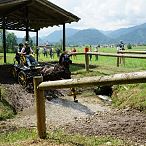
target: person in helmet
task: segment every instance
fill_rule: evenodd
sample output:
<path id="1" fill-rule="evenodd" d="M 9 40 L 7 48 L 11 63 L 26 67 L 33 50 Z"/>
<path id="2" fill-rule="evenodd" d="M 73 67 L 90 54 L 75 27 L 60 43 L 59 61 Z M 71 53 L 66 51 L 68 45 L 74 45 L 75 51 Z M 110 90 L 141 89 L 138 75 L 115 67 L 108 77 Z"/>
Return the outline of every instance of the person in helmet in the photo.
<path id="1" fill-rule="evenodd" d="M 119 50 L 117 48 L 117 51 L 123 51 L 125 50 L 123 41 L 120 41 L 119 45 L 118 46 Z M 121 65 L 122 61 L 125 66 L 125 58 L 123 57 L 119 57 L 119 62 Z M 119 53 L 122 54 L 122 52 Z"/>
<path id="2" fill-rule="evenodd" d="M 120 46 L 120 50 L 126 50 L 124 49 L 124 45 L 123 41 L 120 41 L 119 48 Z"/>

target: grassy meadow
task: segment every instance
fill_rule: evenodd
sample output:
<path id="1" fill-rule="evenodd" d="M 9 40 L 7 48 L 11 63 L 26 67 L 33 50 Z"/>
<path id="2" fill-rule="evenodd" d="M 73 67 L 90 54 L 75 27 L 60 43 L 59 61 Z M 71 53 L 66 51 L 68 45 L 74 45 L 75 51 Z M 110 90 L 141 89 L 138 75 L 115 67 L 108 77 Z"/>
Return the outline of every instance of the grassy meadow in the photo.
<path id="1" fill-rule="evenodd" d="M 119 69 L 121 68 L 134 70 L 145 70 L 146 66 L 146 59 L 128 58 L 126 58 L 125 61 L 125 67 L 122 63 L 119 68 Z M 115 57 L 102 56 L 98 56 L 98 61 L 95 61 L 95 57 L 96 56 L 92 55 L 92 61 L 90 61 L 90 65 L 91 64 L 104 67 L 116 67 L 117 62 L 117 58 Z M 42 48 L 39 50 L 41 50 L 39 56 L 39 62 L 45 62 L 58 61 L 58 59 L 56 53 L 54 53 L 54 58 L 52 59 L 50 59 L 49 52 L 47 57 L 44 57 L 44 56 L 42 52 Z M 78 63 L 85 64 L 85 59 L 84 55 L 79 55 L 75 58 L 73 55 L 71 58 L 73 62 L 74 63 Z M 14 62 L 14 58 L 15 54 L 13 53 L 7 53 L 6 63 L 9 64 L 13 64 Z M 116 48 L 99 48 L 99 52 L 111 53 L 115 53 L 117 52 Z M 137 46 L 132 48 L 131 51 L 134 50 L 146 51 L 146 46 Z M 0 64 L 4 64 L 3 53 L 0 53 L 0 55 L 2 58 L 0 57 Z M 84 52 L 84 48 L 83 47 L 81 48 L 76 48 L 77 52 Z M 71 48 L 66 48 L 66 50 L 70 51 Z M 94 47 L 92 49 L 94 52 Z"/>

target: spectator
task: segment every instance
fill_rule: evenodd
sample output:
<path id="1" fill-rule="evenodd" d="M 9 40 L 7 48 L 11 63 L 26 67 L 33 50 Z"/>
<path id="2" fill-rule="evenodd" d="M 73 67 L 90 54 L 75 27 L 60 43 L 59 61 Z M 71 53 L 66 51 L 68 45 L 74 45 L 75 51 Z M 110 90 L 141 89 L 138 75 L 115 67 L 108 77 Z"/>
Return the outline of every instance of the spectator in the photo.
<path id="1" fill-rule="evenodd" d="M 84 51 L 86 54 L 89 50 L 88 46 L 87 45 L 84 49 Z"/>
<path id="2" fill-rule="evenodd" d="M 124 51 L 125 50 L 123 41 L 120 41 L 120 43 L 117 48 L 118 49 L 120 49 L 118 51 Z M 123 57 L 119 57 L 119 62 L 121 65 L 122 61 L 125 66 L 125 58 Z M 123 54 L 122 52 L 120 53 Z"/>
<path id="3" fill-rule="evenodd" d="M 121 50 L 125 50 L 123 41 L 121 41 L 119 45 L 120 49 Z"/>
<path id="4" fill-rule="evenodd" d="M 50 48 L 49 52 L 51 60 L 52 58 L 53 60 L 53 48 Z"/>
<path id="5" fill-rule="evenodd" d="M 92 46 L 90 44 L 89 52 L 92 53 Z M 92 54 L 89 55 L 90 61 L 92 61 Z"/>
<path id="6" fill-rule="evenodd" d="M 57 57 L 59 58 L 60 56 L 61 51 L 58 47 L 56 50 Z"/>
<path id="7" fill-rule="evenodd" d="M 41 57 L 40 56 L 40 49 L 38 45 L 36 50 L 37 56 Z"/>
<path id="8" fill-rule="evenodd" d="M 47 57 L 48 56 L 47 51 L 46 45 L 43 49 L 44 58 L 45 57 Z"/>
<path id="9" fill-rule="evenodd" d="M 77 52 L 75 48 L 73 48 L 72 52 L 75 53 Z M 76 53 L 74 56 L 73 54 L 73 58 L 76 59 L 77 59 Z"/>
<path id="10" fill-rule="evenodd" d="M 120 45 L 118 44 L 116 45 L 117 51 L 117 52 L 120 51 Z"/>
<path id="11" fill-rule="evenodd" d="M 99 48 L 98 47 L 97 45 L 94 50 L 94 52 L 96 52 L 97 53 Z M 95 57 L 95 61 L 99 60 L 98 59 L 98 55 L 96 53 Z"/>

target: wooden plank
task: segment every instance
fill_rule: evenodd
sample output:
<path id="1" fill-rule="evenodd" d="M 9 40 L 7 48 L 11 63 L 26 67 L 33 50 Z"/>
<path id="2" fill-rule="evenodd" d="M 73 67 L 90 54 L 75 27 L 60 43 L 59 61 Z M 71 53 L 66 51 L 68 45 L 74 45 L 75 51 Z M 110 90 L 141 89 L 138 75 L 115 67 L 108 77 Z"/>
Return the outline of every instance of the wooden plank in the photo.
<path id="1" fill-rule="evenodd" d="M 125 54 L 120 54 L 110 53 L 96 52 L 98 53 L 94 52 L 90 53 L 88 52 L 87 54 L 91 55 L 90 54 L 94 55 L 105 56 L 114 57 L 118 57 L 131 58 L 135 58 L 146 59 L 146 55 L 139 55 Z"/>
<path id="2" fill-rule="evenodd" d="M 135 58 L 146 59 L 146 55 L 142 55 L 136 54 L 138 55 L 127 54 L 123 54 L 111 53 L 97 52 L 87 52 L 88 55 L 91 55 L 89 54 L 94 55 L 104 56 L 113 57 L 118 57 L 131 58 Z M 69 55 L 82 55 L 86 53 L 81 52 L 76 52 L 74 53 L 69 53 Z"/>
<path id="3" fill-rule="evenodd" d="M 70 79 L 54 81 L 43 82 L 37 87 L 41 90 L 52 89 L 69 88 L 78 87 L 83 87 L 88 86 L 86 87 L 93 86 L 109 85 L 126 84 L 142 83 L 146 83 L 146 71 L 142 72 L 134 72 L 128 73 L 116 74 L 109 76 L 102 76 L 86 77 L 78 79 Z"/>
<path id="4" fill-rule="evenodd" d="M 135 54 L 146 54 L 146 51 L 119 51 L 116 53 L 121 53 L 126 54 L 124 53 Z"/>

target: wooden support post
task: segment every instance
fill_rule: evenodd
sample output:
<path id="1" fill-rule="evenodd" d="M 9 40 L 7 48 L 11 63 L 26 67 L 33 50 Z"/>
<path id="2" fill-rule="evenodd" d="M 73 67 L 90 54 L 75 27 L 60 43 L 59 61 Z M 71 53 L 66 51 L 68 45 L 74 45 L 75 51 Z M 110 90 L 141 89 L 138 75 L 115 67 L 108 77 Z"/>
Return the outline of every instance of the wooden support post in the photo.
<path id="1" fill-rule="evenodd" d="M 6 24 L 5 20 L 5 16 L 3 19 L 2 25 L 3 31 L 3 42 L 4 56 L 4 63 L 6 63 L 6 51 L 7 53 L 6 48 L 6 27 L 5 29 L 6 25 L 5 22 Z"/>
<path id="2" fill-rule="evenodd" d="M 63 51 L 67 50 L 65 49 L 66 43 L 66 39 L 65 34 L 66 36 L 65 31 L 65 22 L 63 25 Z"/>
<path id="3" fill-rule="evenodd" d="M 2 101 L 1 89 L 1 86 L 0 89 L 0 101 Z"/>
<path id="4" fill-rule="evenodd" d="M 37 57 L 36 55 L 36 60 L 38 61 L 39 52 L 38 39 L 38 29 L 36 32 L 36 53 Z"/>
<path id="5" fill-rule="evenodd" d="M 89 71 L 89 57 L 87 53 L 85 53 L 85 67 L 86 71 Z"/>
<path id="6" fill-rule="evenodd" d="M 29 25 L 28 12 L 28 7 L 26 5 L 25 10 L 25 15 L 26 23 L 25 21 L 26 31 L 26 40 L 24 40 L 29 42 Z"/>
<path id="7" fill-rule="evenodd" d="M 125 57 L 123 55 L 122 60 L 125 67 Z"/>
<path id="8" fill-rule="evenodd" d="M 119 63 L 120 57 L 117 57 L 117 67 L 119 67 Z M 117 53 L 118 54 L 119 54 L 118 50 Z"/>
<path id="9" fill-rule="evenodd" d="M 36 104 L 37 120 L 37 126 L 38 134 L 39 138 L 44 139 L 46 138 L 46 126 L 45 119 L 46 121 L 45 112 L 45 101 L 44 94 L 43 90 L 39 90 L 38 87 L 38 86 L 43 80 L 44 79 L 40 76 L 36 77 L 35 76 L 33 80 L 34 84 L 34 91 Z"/>

